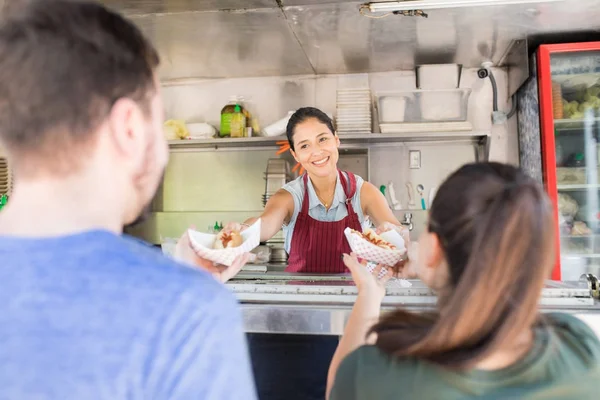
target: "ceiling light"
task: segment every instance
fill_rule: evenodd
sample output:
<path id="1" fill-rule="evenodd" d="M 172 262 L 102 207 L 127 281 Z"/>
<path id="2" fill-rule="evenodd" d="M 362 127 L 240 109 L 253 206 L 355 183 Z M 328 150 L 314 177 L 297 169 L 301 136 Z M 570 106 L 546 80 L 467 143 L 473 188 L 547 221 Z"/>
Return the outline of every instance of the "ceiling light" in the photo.
<path id="1" fill-rule="evenodd" d="M 564 0 L 406 0 L 404 1 L 374 2 L 366 4 L 366 5 L 372 13 L 418 10 L 425 10 L 449 8 L 469 7 L 490 6 L 515 5 L 523 4 L 546 3 L 562 1 Z"/>

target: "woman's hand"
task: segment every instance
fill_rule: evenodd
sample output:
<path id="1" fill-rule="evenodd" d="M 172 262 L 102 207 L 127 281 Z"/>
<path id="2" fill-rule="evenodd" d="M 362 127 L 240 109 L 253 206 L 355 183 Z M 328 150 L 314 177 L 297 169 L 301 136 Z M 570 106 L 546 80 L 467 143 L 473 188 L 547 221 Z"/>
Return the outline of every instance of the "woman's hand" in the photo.
<path id="1" fill-rule="evenodd" d="M 397 231 L 403 238 L 407 251 L 407 255 L 399 263 L 392 267 L 395 277 L 405 279 L 417 279 L 416 261 L 418 256 L 418 243 L 411 243 L 409 231 L 406 227 L 394 225 L 388 222 L 385 222 L 377 228 L 376 233 L 379 234 L 393 230 Z"/>
<path id="2" fill-rule="evenodd" d="M 407 257 L 403 259 L 397 264 L 392 268 L 394 272 L 394 277 L 405 279 L 417 279 L 418 277 L 417 265 L 418 253 L 418 242 L 413 242 L 415 243 L 410 243 L 407 252 Z"/>
<path id="3" fill-rule="evenodd" d="M 380 265 L 374 268 L 373 272 L 369 272 L 366 266 L 367 262 L 366 261 L 360 262 L 354 253 L 350 255 L 346 254 L 343 256 L 345 265 L 350 269 L 353 279 L 360 295 L 364 294 L 379 301 L 383 300 L 386 292 L 385 287 L 386 284 L 393 275 L 392 270 Z"/>
<path id="4" fill-rule="evenodd" d="M 199 257 L 193 249 L 190 242 L 187 230 L 177 243 L 174 254 L 174 258 L 178 261 L 206 270 L 210 273 L 219 281 L 224 283 L 236 275 L 249 261 L 251 257 L 251 253 L 245 253 L 237 257 L 234 261 L 231 267 L 213 263 L 212 261 Z"/>

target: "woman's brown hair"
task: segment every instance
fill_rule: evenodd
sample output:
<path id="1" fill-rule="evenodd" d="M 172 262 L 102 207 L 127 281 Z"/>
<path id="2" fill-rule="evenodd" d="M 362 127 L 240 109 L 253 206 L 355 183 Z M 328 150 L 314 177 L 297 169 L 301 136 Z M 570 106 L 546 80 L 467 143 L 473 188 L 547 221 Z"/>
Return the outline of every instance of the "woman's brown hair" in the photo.
<path id="1" fill-rule="evenodd" d="M 514 167 L 497 163 L 477 163 L 463 166 L 455 172 L 440 186 L 430 210 L 428 231 L 438 236 L 449 271 L 449 287 L 440 294 L 437 313 L 413 313 L 400 309 L 385 315 L 370 331 L 377 334 L 376 346 L 390 355 L 423 359 L 443 366 L 462 369 L 471 367 L 506 343 L 510 343 L 537 320 L 539 296 L 554 263 L 554 234 L 552 209 L 547 198 L 539 184 Z"/>

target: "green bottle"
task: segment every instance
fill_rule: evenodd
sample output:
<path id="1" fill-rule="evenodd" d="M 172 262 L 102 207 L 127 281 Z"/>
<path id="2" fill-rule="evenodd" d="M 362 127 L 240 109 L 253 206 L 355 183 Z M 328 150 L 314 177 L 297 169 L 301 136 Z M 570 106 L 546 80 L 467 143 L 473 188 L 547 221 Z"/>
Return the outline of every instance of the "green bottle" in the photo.
<path id="1" fill-rule="evenodd" d="M 231 117 L 230 126 L 230 135 L 233 139 L 233 137 L 244 137 L 246 129 L 246 117 L 242 110 L 241 106 L 236 104 L 234 108 L 234 112 Z"/>
<path id="2" fill-rule="evenodd" d="M 6 205 L 8 200 L 8 196 L 6 194 L 2 194 L 4 195 L 0 196 L 0 211 Z"/>
<path id="3" fill-rule="evenodd" d="M 237 96 L 232 96 L 226 106 L 221 110 L 220 133 L 219 132 L 220 137 L 243 137 L 246 130 L 246 116 L 243 108 Z"/>

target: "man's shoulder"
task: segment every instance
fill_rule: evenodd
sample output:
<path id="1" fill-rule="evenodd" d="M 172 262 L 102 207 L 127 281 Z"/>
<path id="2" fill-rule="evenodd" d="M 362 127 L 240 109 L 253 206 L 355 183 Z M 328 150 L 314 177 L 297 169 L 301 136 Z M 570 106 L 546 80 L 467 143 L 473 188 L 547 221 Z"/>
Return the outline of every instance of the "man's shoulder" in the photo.
<path id="1" fill-rule="evenodd" d="M 104 261 L 113 265 L 107 269 L 106 278 L 120 287 L 116 294 L 126 291 L 125 296 L 135 301 L 144 301 L 154 304 L 157 310 L 170 309 L 171 318 L 187 320 L 191 324 L 197 322 L 198 326 L 202 325 L 199 320 L 237 318 L 239 313 L 237 309 L 237 301 L 234 294 L 207 272 L 178 262 L 162 253 L 159 249 L 145 242 L 127 235 L 123 235 L 116 238 L 118 244 L 114 246 L 114 255 L 108 254 Z M 214 311 L 219 310 L 218 316 Z"/>
<path id="2" fill-rule="evenodd" d="M 207 272 L 179 262 L 164 254 L 157 248 L 145 242 L 133 237 L 124 234 L 120 239 L 123 246 L 123 251 L 121 254 L 123 261 L 132 267 L 132 273 L 139 269 L 141 274 L 149 278 L 153 278 L 160 282 L 163 290 L 168 288 L 173 285 L 180 287 L 183 286 L 193 289 L 195 288 L 202 291 L 204 295 L 208 295 L 207 290 L 212 295 L 228 293 L 230 292 Z"/>

